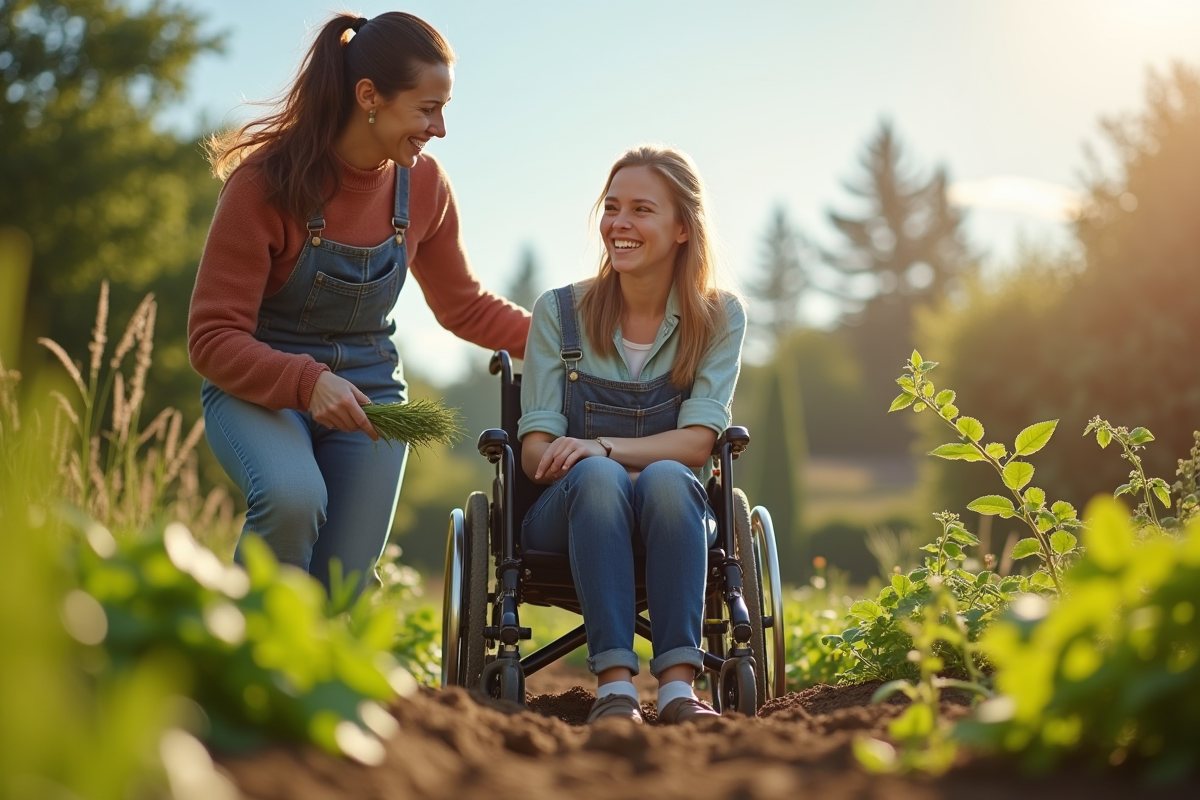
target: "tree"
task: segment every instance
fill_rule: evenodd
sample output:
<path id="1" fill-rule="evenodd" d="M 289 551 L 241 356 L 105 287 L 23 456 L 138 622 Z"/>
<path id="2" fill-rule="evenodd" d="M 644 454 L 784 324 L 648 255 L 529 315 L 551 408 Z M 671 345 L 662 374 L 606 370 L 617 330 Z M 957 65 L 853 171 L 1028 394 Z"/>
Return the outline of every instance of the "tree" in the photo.
<path id="1" fill-rule="evenodd" d="M 6 89 L 0 104 L 0 186 L 0 222 L 24 230 L 33 242 L 33 264 L 24 329 L 27 348 L 37 335 L 51 335 L 73 351 L 85 338 L 101 277 L 114 282 L 114 308 L 122 305 L 122 287 L 130 297 L 145 291 L 160 276 L 180 276 L 190 286 L 185 270 L 196 264 L 219 184 L 209 177 L 197 142 L 154 129 L 154 115 L 181 95 L 188 66 L 199 54 L 220 49 L 221 39 L 200 34 L 200 17 L 182 7 L 156 2 L 134 12 L 115 0 L 8 0 L 0 4 L 0 67 Z"/>
<path id="2" fill-rule="evenodd" d="M 527 243 L 522 249 L 519 258 L 517 273 L 509 289 L 507 297 L 513 302 L 527 309 L 532 309 L 535 302 L 542 292 L 539 265 L 534 248 Z"/>
<path id="3" fill-rule="evenodd" d="M 1102 126 L 1116 157 L 1107 168 L 1093 160 L 1084 210 L 1074 227 L 1082 252 L 1082 271 L 1068 259 L 1030 252 L 999 286 L 971 285 L 964 304 L 943 304 L 921 318 L 919 341 L 921 354 L 942 362 L 941 383 L 958 392 L 957 406 L 987 424 L 988 440 L 1009 441 L 1026 424 L 1059 418 L 1058 430 L 1073 434 L 1054 439 L 1034 481 L 1050 495 L 1080 505 L 1098 492 L 1109 492 L 1126 480 L 1130 465 L 1111 450 L 1101 451 L 1093 438 L 1079 436 L 1094 414 L 1118 425 L 1147 427 L 1157 438 L 1142 454 L 1148 474 L 1174 482 L 1178 458 L 1186 456 L 1200 422 L 1200 371 L 1196 369 L 1195 349 L 1200 337 L 1200 176 L 1200 68 L 1177 64 L 1166 74 L 1151 77 L 1142 112 Z M 931 489 L 947 507 L 956 508 L 995 489 L 982 472 L 942 462 L 930 466 Z M 942 444 L 929 430 L 923 443 Z"/>
<path id="4" fill-rule="evenodd" d="M 752 315 L 751 323 L 770 338 L 776 346 L 799 326 L 801 322 L 799 304 L 802 295 L 809 286 L 808 274 L 815 256 L 813 249 L 788 218 L 785 208 L 781 205 L 774 209 L 762 242 L 762 252 L 759 273 L 748 285 L 748 291 L 752 298 L 764 304 L 768 312 Z"/>
<path id="5" fill-rule="evenodd" d="M 851 194 L 865 201 L 865 213 L 857 217 L 829 211 L 829 219 L 845 240 L 842 252 L 826 255 L 826 260 L 841 275 L 843 296 L 850 312 L 840 332 L 846 338 L 865 375 L 867 408 L 886 407 L 894 393 L 893 377 L 913 348 L 913 308 L 945 295 L 974 264 L 960 232 L 962 217 L 946 200 L 947 175 L 944 168 L 936 168 L 927 179 L 908 165 L 908 160 L 890 122 L 884 119 L 860 159 L 863 175 L 845 186 Z M 872 416 L 873 438 L 880 452 L 907 453 L 912 433 L 903 426 L 887 424 Z"/>

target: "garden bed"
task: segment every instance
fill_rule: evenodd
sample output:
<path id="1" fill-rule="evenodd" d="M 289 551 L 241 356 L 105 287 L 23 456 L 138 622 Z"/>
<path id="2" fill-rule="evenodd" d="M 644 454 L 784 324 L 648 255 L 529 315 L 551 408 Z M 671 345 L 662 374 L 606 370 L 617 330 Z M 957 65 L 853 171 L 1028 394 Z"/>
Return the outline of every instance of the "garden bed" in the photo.
<path id="1" fill-rule="evenodd" d="M 248 756 L 222 760 L 245 796 L 259 800 L 339 800 L 343 798 L 520 798 L 528 800 L 611 798 L 731 798 L 761 800 L 767 798 L 972 798 L 1108 798 L 1185 796 L 1200 791 L 1200 781 L 1155 790 L 1122 773 L 1093 774 L 1081 769 L 1060 770 L 1049 776 L 1025 777 L 1008 762 L 965 758 L 948 774 L 936 780 L 869 775 L 857 765 L 850 748 L 856 735 L 886 736 L 886 725 L 903 709 L 903 701 L 873 706 L 868 703 L 877 683 L 839 687 L 818 686 L 768 702 L 757 718 L 733 716 L 682 727 L 635 726 L 619 722 L 582 726 L 592 695 L 581 687 L 529 697 L 529 710 L 457 689 L 420 691 L 392 707 L 401 731 L 387 743 L 386 760 L 378 767 L 364 767 L 311 748 L 276 747 Z M 942 704 L 942 714 L 954 717 L 966 714 L 963 698 L 952 697 Z"/>

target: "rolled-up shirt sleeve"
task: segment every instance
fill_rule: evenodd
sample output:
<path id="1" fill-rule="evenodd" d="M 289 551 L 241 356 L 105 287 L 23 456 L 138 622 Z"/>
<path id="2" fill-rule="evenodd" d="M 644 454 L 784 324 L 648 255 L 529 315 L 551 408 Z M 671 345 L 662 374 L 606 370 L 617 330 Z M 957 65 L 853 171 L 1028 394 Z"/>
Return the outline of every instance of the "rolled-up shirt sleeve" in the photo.
<path id="1" fill-rule="evenodd" d="M 544 432 L 556 438 L 567 435 L 567 420 L 563 412 L 563 367 L 560 355 L 561 338 L 557 299 L 552 290 L 541 296 L 534 305 L 526 347 L 521 392 L 522 414 L 518 424 L 518 439 L 534 431 Z"/>
<path id="2" fill-rule="evenodd" d="M 713 341 L 697 369 L 690 397 L 681 404 L 677 427 L 699 426 L 708 427 L 720 435 L 731 423 L 731 406 L 740 369 L 742 347 L 745 335 L 746 321 L 745 310 L 736 296 L 726 294 L 724 303 L 728 325 Z"/>

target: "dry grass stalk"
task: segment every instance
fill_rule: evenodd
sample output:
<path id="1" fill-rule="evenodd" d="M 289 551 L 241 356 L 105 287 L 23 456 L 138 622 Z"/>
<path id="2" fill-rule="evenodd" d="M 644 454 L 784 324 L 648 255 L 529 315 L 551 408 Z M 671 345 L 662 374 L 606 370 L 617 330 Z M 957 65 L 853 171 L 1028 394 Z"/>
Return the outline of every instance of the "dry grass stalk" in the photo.
<path id="1" fill-rule="evenodd" d="M 127 439 L 128 435 L 129 417 L 128 406 L 126 402 L 124 388 L 124 378 L 122 373 L 116 372 L 113 378 L 112 396 L 113 400 L 112 415 L 112 431 L 117 442 L 124 443 Z"/>
<path id="2" fill-rule="evenodd" d="M 19 410 L 16 395 L 16 386 L 20 380 L 21 376 L 20 372 L 6 370 L 1 359 L 0 362 L 0 412 L 3 416 L 0 420 L 0 442 L 6 430 L 10 433 L 16 433 L 20 428 Z"/>
<path id="3" fill-rule="evenodd" d="M 178 475 L 184 461 L 196 446 L 204 432 L 204 420 L 201 418 L 196 421 L 185 439 L 176 457 L 171 461 L 164 478 L 164 484 L 170 484 Z"/>
<path id="4" fill-rule="evenodd" d="M 140 335 L 134 372 L 129 399 L 129 412 L 130 418 L 136 416 L 140 410 L 141 403 L 144 398 L 145 383 L 151 361 L 154 327 L 156 316 L 156 304 L 151 302 L 147 307 L 144 317 L 144 324 Z"/>
<path id="5" fill-rule="evenodd" d="M 165 458 L 168 463 L 173 463 L 177 453 L 182 421 L 182 414 L 177 411 L 171 415 L 169 431 L 166 438 L 165 449 Z"/>
<path id="6" fill-rule="evenodd" d="M 62 364 L 76 385 L 82 396 L 86 398 L 88 394 L 88 390 L 83 381 L 79 368 L 70 358 L 60 345 L 49 338 L 41 337 L 36 341 L 45 347 L 53 353 Z"/>
<path id="7" fill-rule="evenodd" d="M 167 407 L 162 410 L 142 432 L 138 437 L 137 444 L 139 447 L 143 445 L 152 438 L 162 441 L 167 422 L 167 420 L 178 413 L 173 407 Z"/>
<path id="8" fill-rule="evenodd" d="M 150 304 L 154 302 L 154 293 L 149 293 L 141 301 L 131 317 L 110 362 L 110 367 L 115 370 L 119 367 L 125 355 L 132 349 L 145 325 L 146 312 Z"/>
<path id="9" fill-rule="evenodd" d="M 109 285 L 108 280 L 102 281 L 96 319 L 93 331 L 92 339 L 88 346 L 91 355 L 90 370 L 90 383 L 94 386 L 98 376 L 104 350 L 107 344 L 107 329 L 109 309 Z"/>

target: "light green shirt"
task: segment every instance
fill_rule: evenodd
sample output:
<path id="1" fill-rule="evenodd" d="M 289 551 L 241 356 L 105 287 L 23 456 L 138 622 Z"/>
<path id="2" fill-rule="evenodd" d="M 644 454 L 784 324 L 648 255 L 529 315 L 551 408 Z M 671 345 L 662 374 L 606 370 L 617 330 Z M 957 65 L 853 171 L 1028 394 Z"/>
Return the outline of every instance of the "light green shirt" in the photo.
<path id="1" fill-rule="evenodd" d="M 567 434 L 567 419 L 563 412 L 565 368 L 560 356 L 561 341 L 558 303 L 553 291 L 548 291 L 538 299 L 533 309 L 522 378 L 522 414 L 518 427 L 518 438 L 536 430 L 559 438 Z M 732 400 L 738 376 L 746 323 L 744 308 L 735 295 L 723 293 L 728 326 L 717 334 L 698 366 L 689 398 L 681 403 L 677 427 L 704 426 L 713 430 L 719 435 L 730 425 Z M 639 378 L 639 382 L 647 382 L 671 371 L 678 348 L 680 316 L 675 287 L 672 286 L 663 320 Z M 590 344 L 582 321 L 576 313 L 584 355 L 578 363 L 579 370 L 599 378 L 620 381 L 632 381 L 622 348 L 620 327 L 613 333 L 614 355 L 600 356 Z M 582 297 L 586 283 L 574 284 L 576 301 Z"/>

